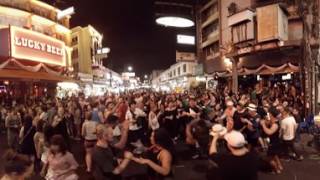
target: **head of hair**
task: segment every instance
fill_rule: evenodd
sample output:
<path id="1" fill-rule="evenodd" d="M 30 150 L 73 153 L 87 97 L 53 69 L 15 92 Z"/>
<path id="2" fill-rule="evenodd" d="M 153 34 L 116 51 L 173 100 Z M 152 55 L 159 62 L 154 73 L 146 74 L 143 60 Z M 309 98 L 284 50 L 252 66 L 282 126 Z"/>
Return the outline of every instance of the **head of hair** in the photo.
<path id="1" fill-rule="evenodd" d="M 87 120 L 91 120 L 92 118 L 92 112 L 88 111 L 86 111 L 85 114 L 85 119 Z"/>
<path id="2" fill-rule="evenodd" d="M 108 129 L 110 126 L 103 124 L 99 124 L 98 126 L 97 124 L 96 130 L 96 134 L 98 139 L 102 139 L 104 134 Z"/>
<path id="3" fill-rule="evenodd" d="M 28 156 L 17 153 L 12 150 L 8 150 L 4 155 L 3 160 L 4 158 L 4 170 L 5 174 L 9 175 L 13 175 L 20 176 L 24 174 L 27 170 L 33 163 L 31 159 Z"/>
<path id="4" fill-rule="evenodd" d="M 167 130 L 163 128 L 160 128 L 154 131 L 154 139 L 156 144 L 158 144 L 158 145 L 172 153 L 173 153 L 174 149 L 174 145 L 169 133 L 168 132 Z"/>
<path id="5" fill-rule="evenodd" d="M 108 123 L 114 125 L 112 124 L 116 124 L 120 121 L 119 120 L 118 116 L 113 115 L 109 115 L 107 119 L 107 121 Z"/>
<path id="6" fill-rule="evenodd" d="M 131 105 L 136 105 L 136 102 L 133 100 L 129 102 L 129 107 L 131 107 Z"/>
<path id="7" fill-rule="evenodd" d="M 33 120 L 31 116 L 27 115 L 26 117 L 25 115 L 23 122 L 23 126 L 25 130 L 25 132 L 29 130 L 28 129 L 32 127 L 32 122 Z"/>
<path id="8" fill-rule="evenodd" d="M 36 127 L 36 131 L 39 132 L 44 132 L 44 128 L 45 122 L 44 120 L 41 120 L 37 122 Z"/>
<path id="9" fill-rule="evenodd" d="M 64 139 L 61 135 L 53 135 L 50 140 L 50 145 L 60 146 L 59 147 L 59 151 L 63 154 L 65 154 L 67 151 L 67 147 L 66 143 Z"/>

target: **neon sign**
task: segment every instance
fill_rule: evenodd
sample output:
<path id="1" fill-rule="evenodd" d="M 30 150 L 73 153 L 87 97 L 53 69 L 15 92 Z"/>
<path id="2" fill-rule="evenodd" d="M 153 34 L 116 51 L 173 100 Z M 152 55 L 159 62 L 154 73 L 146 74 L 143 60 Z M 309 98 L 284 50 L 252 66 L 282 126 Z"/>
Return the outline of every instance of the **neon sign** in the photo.
<path id="1" fill-rule="evenodd" d="M 31 48 L 37 50 L 45 51 L 49 53 L 61 56 L 63 56 L 63 52 L 65 52 L 60 48 L 43 43 L 38 41 L 33 41 L 35 40 L 25 38 L 15 37 L 15 45 L 18 46 L 26 47 Z"/>
<path id="2" fill-rule="evenodd" d="M 18 59 L 26 60 L 51 64 L 55 65 L 66 66 L 66 48 L 65 43 L 52 37 L 36 32 L 28 30 L 21 28 L 11 26 L 10 32 L 11 38 L 11 56 Z"/>

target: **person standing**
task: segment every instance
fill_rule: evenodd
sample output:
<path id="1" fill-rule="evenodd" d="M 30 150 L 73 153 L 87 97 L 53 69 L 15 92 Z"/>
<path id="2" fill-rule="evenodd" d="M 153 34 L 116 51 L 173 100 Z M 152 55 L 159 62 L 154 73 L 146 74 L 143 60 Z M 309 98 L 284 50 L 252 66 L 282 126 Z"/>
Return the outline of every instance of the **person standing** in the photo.
<path id="1" fill-rule="evenodd" d="M 27 155 L 34 158 L 36 150 L 35 149 L 33 137 L 36 132 L 36 130 L 32 123 L 32 121 L 33 121 L 31 116 L 25 116 L 23 123 L 23 125 L 20 131 L 19 140 L 20 138 L 19 145 L 19 151 L 23 154 Z"/>
<path id="2" fill-rule="evenodd" d="M 151 104 L 150 106 L 150 110 L 148 118 L 149 122 L 148 124 L 150 129 L 153 131 L 159 128 L 160 127 L 157 114 L 157 106 L 155 104 Z"/>
<path id="3" fill-rule="evenodd" d="M 244 136 L 240 132 L 233 130 L 225 135 L 224 138 L 227 143 L 227 147 L 231 153 L 218 153 L 217 144 L 219 137 L 219 133 L 214 133 L 213 139 L 210 148 L 209 152 L 212 161 L 218 165 L 218 174 L 221 180 L 233 180 L 237 179 L 246 180 L 258 180 L 258 174 L 259 160 L 257 156 L 253 153 L 249 151 L 249 150 L 246 146 L 246 142 Z"/>
<path id="4" fill-rule="evenodd" d="M 292 156 L 294 159 L 299 160 L 303 160 L 303 158 L 300 154 L 299 156 L 294 146 L 294 142 L 297 128 L 298 128 L 298 124 L 297 124 L 295 119 L 289 112 L 291 111 L 286 107 L 284 107 L 282 111 L 282 116 L 283 118 L 280 124 L 281 127 L 280 134 L 282 138 L 285 152 L 286 152 L 288 157 Z"/>
<path id="5" fill-rule="evenodd" d="M 113 180 L 120 179 L 119 175 L 120 175 L 122 171 L 126 168 L 129 163 L 131 158 L 132 158 L 132 154 L 128 152 L 125 152 L 124 157 L 124 158 L 119 164 L 116 157 L 113 152 L 111 147 L 109 143 L 113 141 L 113 131 L 112 127 L 101 124 L 100 123 L 97 127 L 97 142 L 92 152 L 92 159 L 93 175 L 95 179 L 96 180 Z"/>
<path id="6" fill-rule="evenodd" d="M 92 152 L 97 140 L 96 132 L 96 128 L 98 124 L 97 122 L 92 120 L 90 112 L 86 112 L 85 115 L 85 122 L 83 123 L 81 132 L 82 136 L 85 140 L 84 144 L 86 152 L 85 159 L 86 164 L 87 168 L 86 170 L 87 172 L 91 172 L 92 158 L 91 156 Z"/>
<path id="7" fill-rule="evenodd" d="M 52 130 L 53 135 L 59 134 L 60 135 L 64 138 L 69 148 L 69 136 L 67 126 L 67 121 L 64 113 L 64 109 L 63 107 L 59 107 L 58 109 L 58 113 L 57 114 L 54 118 L 52 125 Z"/>
<path id="8" fill-rule="evenodd" d="M 140 116 L 145 116 L 145 113 L 141 110 L 136 107 L 136 103 L 137 102 L 133 101 L 131 102 L 130 103 L 129 108 L 126 114 L 126 120 L 130 123 L 129 125 L 129 129 L 128 140 L 127 144 L 130 143 L 135 142 L 142 139 L 143 133 L 141 133 L 142 129 L 142 127 L 140 123 L 139 125 L 138 118 Z"/>
<path id="9" fill-rule="evenodd" d="M 263 120 L 260 122 L 262 129 L 267 136 L 269 137 L 270 141 L 268 151 L 267 153 L 270 158 L 270 163 L 274 170 L 277 174 L 280 174 L 283 169 L 282 163 L 281 162 L 279 158 L 279 154 L 281 153 L 281 144 L 279 135 L 280 129 L 278 119 L 280 115 L 280 112 L 275 108 L 273 107 L 268 110 L 267 120 Z"/>
<path id="10" fill-rule="evenodd" d="M 20 113 L 19 115 L 16 108 L 14 108 L 14 109 L 10 111 L 10 109 L 5 121 L 5 126 L 7 129 L 7 141 L 10 148 L 17 150 L 18 146 L 19 138 L 19 131 L 22 123 L 21 120 Z"/>
<path id="11" fill-rule="evenodd" d="M 165 130 L 165 129 L 161 128 L 152 132 L 150 139 L 152 146 L 152 148 L 153 152 L 152 152 L 150 157 L 148 158 L 142 158 L 132 157 L 132 160 L 140 164 L 144 164 L 148 165 L 151 169 L 152 171 L 149 175 L 151 179 L 160 180 L 169 180 L 173 179 L 172 169 L 174 149 L 174 145 L 169 133 Z"/>

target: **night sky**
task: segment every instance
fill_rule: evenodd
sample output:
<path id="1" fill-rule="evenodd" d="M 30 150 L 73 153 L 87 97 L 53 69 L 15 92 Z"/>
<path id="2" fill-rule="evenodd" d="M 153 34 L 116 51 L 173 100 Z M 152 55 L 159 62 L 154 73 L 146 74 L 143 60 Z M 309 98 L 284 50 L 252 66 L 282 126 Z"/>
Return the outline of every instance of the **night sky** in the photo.
<path id="1" fill-rule="evenodd" d="M 181 29 L 177 28 L 171 28 L 160 26 L 155 23 L 155 11 L 154 0 L 64 0 L 65 3 L 61 3 L 55 4 L 61 8 L 71 6 L 75 7 L 76 12 L 71 19 L 71 28 L 79 25 L 84 26 L 90 24 L 100 32 L 104 34 L 104 40 L 103 45 L 112 48 L 109 56 L 104 63 L 107 67 L 119 72 L 124 71 L 128 65 L 133 66 L 135 72 L 139 75 L 149 74 L 153 69 L 163 69 L 168 68 L 171 64 L 175 63 L 175 49 L 182 50 L 192 51 L 195 47 L 176 45 L 176 36 L 178 33 L 193 34 L 194 28 Z M 48 3 L 53 1 L 47 0 Z"/>

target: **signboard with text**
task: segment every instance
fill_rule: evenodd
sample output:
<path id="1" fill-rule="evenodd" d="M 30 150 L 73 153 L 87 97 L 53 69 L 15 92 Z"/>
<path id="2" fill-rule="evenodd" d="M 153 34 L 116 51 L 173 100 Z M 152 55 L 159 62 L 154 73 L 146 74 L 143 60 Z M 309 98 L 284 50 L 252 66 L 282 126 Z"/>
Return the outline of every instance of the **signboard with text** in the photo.
<path id="1" fill-rule="evenodd" d="M 65 51 L 66 47 L 64 42 L 43 34 L 25 29 L 11 26 L 10 29 L 11 56 L 14 58 L 19 59 L 32 61 L 61 66 L 66 66 L 66 53 Z"/>

